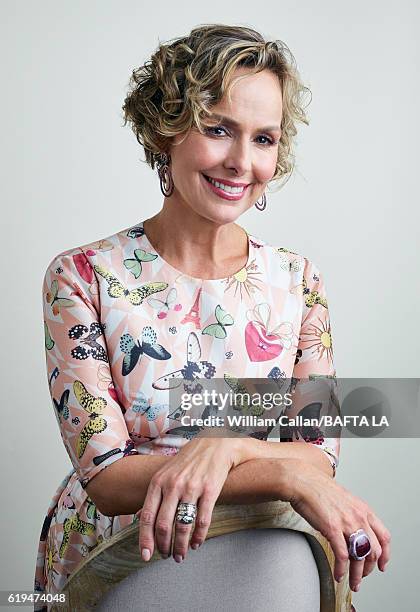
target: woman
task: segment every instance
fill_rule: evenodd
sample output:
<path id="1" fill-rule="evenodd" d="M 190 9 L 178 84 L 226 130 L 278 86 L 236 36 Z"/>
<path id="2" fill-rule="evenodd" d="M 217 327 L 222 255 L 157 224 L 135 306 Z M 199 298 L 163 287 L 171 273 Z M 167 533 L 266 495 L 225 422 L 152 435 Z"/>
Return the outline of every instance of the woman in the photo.
<path id="1" fill-rule="evenodd" d="M 204 542 L 215 503 L 250 503 L 278 499 L 289 500 L 297 512 L 330 541 L 336 557 L 335 578 L 340 580 L 349 567 L 351 588 L 358 590 L 361 580 L 377 566 L 383 571 L 389 558 L 389 533 L 368 505 L 334 481 L 340 440 L 319 435 L 315 440 L 293 435 L 281 444 L 267 440 L 269 431 L 253 431 L 247 436 L 213 438 L 206 435 L 206 428 L 183 426 L 185 413 L 173 400 L 173 389 L 199 390 L 199 380 L 220 380 L 233 387 L 239 378 L 282 379 L 334 374 L 328 307 L 322 275 L 313 262 L 287 249 L 273 247 L 236 224 L 237 219 L 254 205 L 261 211 L 266 207 L 265 189 L 269 183 L 293 172 L 292 149 L 296 121 L 308 122 L 300 102 L 304 91 L 291 54 L 283 43 L 266 41 L 253 29 L 212 24 L 193 29 L 190 35 L 160 46 L 149 62 L 134 72 L 123 109 L 152 169 L 157 166 L 164 199 L 162 209 L 154 216 L 96 242 L 61 253 L 49 265 L 44 278 L 44 321 L 49 385 L 60 432 L 74 468 L 58 488 L 45 519 L 40 539 L 35 582 L 38 592 L 58 593 L 81 561 L 99 542 L 139 519 L 139 549 L 146 562 L 155 551 L 180 563 Z M 359 528 L 363 530 L 357 545 L 349 546 Z M 216 546 L 223 547 L 227 537 L 217 539 Z M 156 570 L 171 572 L 167 563 Z"/>

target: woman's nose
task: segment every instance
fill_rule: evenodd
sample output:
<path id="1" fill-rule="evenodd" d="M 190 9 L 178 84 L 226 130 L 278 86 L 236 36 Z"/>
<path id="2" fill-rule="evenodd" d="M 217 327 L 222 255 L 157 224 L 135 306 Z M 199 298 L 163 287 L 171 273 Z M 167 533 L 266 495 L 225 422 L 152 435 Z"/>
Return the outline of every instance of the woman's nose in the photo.
<path id="1" fill-rule="evenodd" d="M 245 141 L 245 139 L 236 139 L 230 147 L 224 163 L 225 168 L 235 171 L 236 175 L 239 176 L 249 175 L 252 169 L 251 147 L 249 142 Z"/>

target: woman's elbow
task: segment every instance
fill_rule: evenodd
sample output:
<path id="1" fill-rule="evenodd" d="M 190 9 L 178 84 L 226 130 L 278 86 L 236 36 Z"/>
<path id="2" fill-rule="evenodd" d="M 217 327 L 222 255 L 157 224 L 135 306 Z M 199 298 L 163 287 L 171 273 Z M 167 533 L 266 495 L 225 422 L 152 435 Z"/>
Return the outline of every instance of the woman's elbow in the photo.
<path id="1" fill-rule="evenodd" d="M 104 482 L 105 476 L 104 470 L 93 477 L 88 483 L 85 488 L 85 490 L 88 496 L 93 502 L 100 513 L 105 516 L 115 516 L 112 511 L 111 505 L 109 502 L 109 496 L 105 494 L 107 488 Z"/>

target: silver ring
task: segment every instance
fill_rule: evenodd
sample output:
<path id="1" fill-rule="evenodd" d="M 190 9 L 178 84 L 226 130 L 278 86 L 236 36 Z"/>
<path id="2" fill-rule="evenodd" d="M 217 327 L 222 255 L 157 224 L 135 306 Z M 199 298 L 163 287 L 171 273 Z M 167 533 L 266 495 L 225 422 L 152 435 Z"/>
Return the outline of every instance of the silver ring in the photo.
<path id="1" fill-rule="evenodd" d="M 349 555 L 354 559 L 359 561 L 364 559 L 371 551 L 371 547 L 370 540 L 367 534 L 362 528 L 353 533 L 349 537 Z"/>
<path id="2" fill-rule="evenodd" d="M 178 505 L 176 515 L 176 521 L 185 524 L 191 524 L 196 517 L 197 511 L 197 505 L 193 503 L 187 502 L 180 502 Z"/>

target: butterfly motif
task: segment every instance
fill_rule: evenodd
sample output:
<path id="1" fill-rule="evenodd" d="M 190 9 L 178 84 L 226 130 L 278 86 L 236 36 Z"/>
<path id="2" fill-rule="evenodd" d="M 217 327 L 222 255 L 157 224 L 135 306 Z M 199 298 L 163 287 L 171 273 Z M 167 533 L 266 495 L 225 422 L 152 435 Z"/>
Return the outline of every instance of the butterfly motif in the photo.
<path id="1" fill-rule="evenodd" d="M 202 334 L 207 334 L 214 337 L 221 339 L 226 338 L 227 334 L 226 327 L 234 324 L 234 320 L 232 316 L 225 311 L 220 305 L 217 305 L 215 309 L 215 315 L 217 323 L 208 325 L 202 330 Z"/>
<path id="2" fill-rule="evenodd" d="M 86 514 L 87 518 L 91 519 L 92 520 L 99 520 L 101 516 L 97 513 L 97 509 L 95 504 L 89 497 L 86 499 L 87 505 Z"/>
<path id="3" fill-rule="evenodd" d="M 279 254 L 280 262 L 280 268 L 283 270 L 288 271 L 293 273 L 298 272 L 302 269 L 302 265 L 300 260 L 296 258 L 291 260 L 286 253 L 292 253 L 284 249 L 277 249 L 277 253 Z"/>
<path id="4" fill-rule="evenodd" d="M 178 303 L 178 304 L 175 303 L 177 299 L 177 291 L 175 287 L 172 287 L 169 291 L 165 300 L 161 300 L 156 298 L 150 298 L 147 300 L 149 305 L 154 309 L 158 310 L 157 318 L 161 319 L 165 319 L 171 307 L 173 310 L 178 312 L 182 309 L 182 305 Z"/>
<path id="5" fill-rule="evenodd" d="M 200 361 L 201 353 L 201 347 L 197 336 L 194 332 L 190 332 L 187 341 L 187 356 L 186 363 L 183 368 L 174 371 L 161 377 L 152 383 L 152 387 L 159 390 L 166 390 L 176 388 L 183 384 L 188 387 L 189 392 L 196 392 L 196 386 L 193 391 L 184 383 L 187 381 L 196 380 L 201 377 L 208 379 L 213 378 L 216 371 L 215 367 L 211 362 L 205 361 Z"/>
<path id="6" fill-rule="evenodd" d="M 311 291 L 307 286 L 306 279 L 303 278 L 303 293 L 305 297 L 305 303 L 308 308 L 312 307 L 316 304 L 319 304 L 324 307 L 328 309 L 328 304 L 326 298 L 321 296 L 316 290 Z"/>
<path id="7" fill-rule="evenodd" d="M 128 333 L 123 335 L 120 340 L 120 349 L 125 354 L 122 365 L 122 375 L 126 376 L 132 371 L 139 361 L 143 353 L 154 359 L 163 360 L 170 359 L 171 355 L 164 347 L 157 343 L 157 334 L 150 325 L 143 328 L 141 341 L 135 341 L 133 337 Z"/>
<path id="8" fill-rule="evenodd" d="M 253 247 L 256 248 L 261 248 L 265 245 L 256 242 L 249 237 L 249 240 Z"/>
<path id="9" fill-rule="evenodd" d="M 96 255 L 96 251 L 102 251 L 102 252 L 111 250 L 115 247 L 114 246 L 111 241 L 110 241 L 106 239 L 101 239 L 99 240 L 89 244 L 89 248 L 85 251 L 88 256 L 92 256 Z"/>
<path id="10" fill-rule="evenodd" d="M 233 356 L 233 352 L 231 351 L 229 351 L 225 353 L 225 358 L 227 359 L 231 359 Z"/>
<path id="11" fill-rule="evenodd" d="M 252 432 L 248 434 L 247 433 L 248 437 L 254 438 L 259 440 L 263 440 L 266 441 L 270 432 L 272 428 L 268 428 L 267 430 L 263 431 L 258 431 Z"/>
<path id="12" fill-rule="evenodd" d="M 269 371 L 268 377 L 274 379 L 285 378 L 285 372 L 276 366 Z"/>
<path id="13" fill-rule="evenodd" d="M 51 288 L 46 294 L 46 300 L 51 306 L 53 314 L 57 317 L 60 312 L 60 308 L 69 308 L 75 306 L 75 302 L 68 298 L 58 296 L 58 282 L 55 278 L 51 284 Z"/>
<path id="14" fill-rule="evenodd" d="M 54 347 L 55 343 L 50 334 L 47 323 L 44 320 L 44 330 L 45 344 L 45 349 L 50 350 Z"/>
<path id="15" fill-rule="evenodd" d="M 280 369 L 280 368 L 276 366 L 272 368 L 268 374 L 268 378 L 275 381 L 280 390 L 282 389 L 285 383 L 286 379 L 286 375 L 285 371 L 281 370 Z"/>
<path id="16" fill-rule="evenodd" d="M 59 557 L 62 558 L 65 554 L 68 547 L 71 532 L 76 532 L 80 533 L 84 535 L 93 535 L 95 532 L 95 526 L 82 520 L 77 511 L 76 514 L 69 518 L 65 519 L 63 526 L 63 537 L 61 545 L 59 551 Z"/>
<path id="17" fill-rule="evenodd" d="M 61 395 L 60 402 L 53 398 L 53 402 L 56 410 L 59 417 L 60 423 L 62 418 L 67 420 L 69 417 L 69 410 L 68 403 L 69 395 L 69 391 L 67 388 Z"/>
<path id="18" fill-rule="evenodd" d="M 165 432 L 165 435 L 177 436 L 191 440 L 201 431 L 205 429 L 205 427 L 200 425 L 191 425 L 187 426 L 179 426 Z M 205 407 L 201 415 L 202 420 L 212 416 L 217 416 L 219 411 L 217 404 L 211 403 Z M 167 417 L 173 420 L 181 421 L 182 417 L 186 415 L 186 410 L 179 408 Z"/>
<path id="19" fill-rule="evenodd" d="M 155 254 L 149 253 L 142 249 L 134 249 L 134 258 L 128 258 L 123 260 L 124 266 L 133 274 L 136 279 L 141 275 L 142 271 L 142 262 L 149 262 L 155 260 L 158 256 Z"/>
<path id="20" fill-rule="evenodd" d="M 239 404 L 233 403 L 231 407 L 235 410 L 239 410 L 244 415 L 260 416 L 264 414 L 265 408 L 263 404 L 255 405 L 249 402 L 248 399 L 251 394 L 246 386 L 237 378 L 225 373 L 224 375 L 224 379 L 227 384 L 242 400 Z"/>
<path id="21" fill-rule="evenodd" d="M 93 460 L 94 465 L 98 465 L 110 457 L 117 454 L 122 453 L 124 457 L 131 455 L 137 455 L 138 453 L 132 440 L 130 438 L 126 440 L 124 449 L 119 448 L 115 448 L 101 455 L 94 457 Z"/>
<path id="22" fill-rule="evenodd" d="M 58 368 L 56 366 L 50 375 L 48 383 L 50 388 L 51 388 L 52 381 L 56 379 L 60 373 Z"/>
<path id="23" fill-rule="evenodd" d="M 173 326 L 169 327 L 169 332 L 173 334 L 176 334 L 177 333 L 177 329 L 176 326 Z"/>
<path id="24" fill-rule="evenodd" d="M 109 296 L 115 298 L 124 297 L 129 300 L 132 305 L 138 305 L 142 304 L 143 300 L 153 294 L 165 290 L 168 286 L 168 284 L 163 282 L 153 282 L 147 283 L 137 288 L 130 290 L 125 287 L 119 280 L 119 279 L 103 267 L 94 264 L 94 270 L 105 279 L 109 285 L 107 291 Z"/>
<path id="25" fill-rule="evenodd" d="M 81 344 L 71 350 L 72 357 L 79 360 L 84 360 L 91 356 L 96 360 L 108 362 L 107 354 L 105 350 L 96 340 L 103 334 L 103 328 L 99 322 L 94 321 L 90 325 L 90 329 L 83 324 L 77 324 L 70 329 L 68 333 L 69 338 L 76 340 L 80 339 Z M 83 338 L 86 333 L 87 335 Z"/>
<path id="26" fill-rule="evenodd" d="M 321 296 L 316 290 L 310 291 L 310 289 L 308 288 L 306 279 L 303 276 L 302 282 L 290 289 L 290 293 L 297 295 L 298 294 L 304 295 L 305 299 L 305 305 L 309 308 L 316 304 L 320 304 L 326 308 L 328 308 L 328 304 L 326 298 Z"/>
<path id="27" fill-rule="evenodd" d="M 133 412 L 145 415 L 148 421 L 154 421 L 160 415 L 168 410 L 169 406 L 166 404 L 150 404 L 145 395 L 142 391 L 139 391 L 135 400 L 131 408 Z"/>
<path id="28" fill-rule="evenodd" d="M 137 238 L 142 236 L 144 233 L 143 224 L 141 223 L 135 226 L 134 226 L 127 231 L 127 237 L 133 238 Z"/>
<path id="29" fill-rule="evenodd" d="M 295 425 L 280 425 L 280 441 L 285 442 L 291 442 L 295 439 L 303 438 L 305 442 L 311 442 L 318 445 L 322 444 L 324 440 L 324 433 L 316 426 L 301 424 Z M 302 423 L 306 419 L 315 419 L 319 422 L 321 407 L 322 409 L 322 403 L 318 402 L 314 402 L 307 405 L 298 412 L 298 417 L 302 417 Z M 294 419 L 299 420 L 294 417 Z"/>
<path id="30" fill-rule="evenodd" d="M 83 428 L 79 435 L 76 448 L 77 455 L 79 459 L 83 456 L 89 441 L 94 434 L 103 432 L 107 427 L 107 422 L 101 415 L 107 404 L 106 400 L 101 397 L 96 398 L 89 393 L 81 381 L 76 380 L 73 385 L 74 394 L 79 404 L 89 415 L 89 419 Z"/>
<path id="31" fill-rule="evenodd" d="M 72 424 L 77 425 L 80 423 L 80 420 L 77 416 L 72 419 Z"/>

